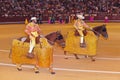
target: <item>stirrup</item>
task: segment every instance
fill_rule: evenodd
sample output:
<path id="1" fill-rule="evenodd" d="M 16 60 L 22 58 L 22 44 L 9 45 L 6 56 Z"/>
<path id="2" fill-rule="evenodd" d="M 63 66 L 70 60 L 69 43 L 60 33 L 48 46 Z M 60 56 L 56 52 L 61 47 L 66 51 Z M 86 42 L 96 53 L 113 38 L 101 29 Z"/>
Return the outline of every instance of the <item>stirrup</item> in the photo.
<path id="1" fill-rule="evenodd" d="M 84 43 L 80 43 L 80 47 L 82 48 L 86 48 L 86 44 Z"/>
<path id="2" fill-rule="evenodd" d="M 26 56 L 26 57 L 31 59 L 34 58 L 34 54 L 32 53 L 28 53 Z"/>

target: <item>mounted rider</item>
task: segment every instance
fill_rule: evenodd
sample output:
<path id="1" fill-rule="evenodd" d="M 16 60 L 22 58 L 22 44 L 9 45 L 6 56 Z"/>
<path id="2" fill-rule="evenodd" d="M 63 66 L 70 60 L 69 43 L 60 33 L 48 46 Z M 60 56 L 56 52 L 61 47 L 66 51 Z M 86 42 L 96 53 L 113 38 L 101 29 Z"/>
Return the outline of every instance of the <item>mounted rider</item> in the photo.
<path id="1" fill-rule="evenodd" d="M 81 14 L 77 14 L 76 17 L 77 15 L 77 19 L 74 24 L 75 29 L 77 30 L 80 36 L 80 47 L 85 48 L 86 46 L 84 38 L 84 33 L 83 32 L 86 28 L 92 30 L 92 28 L 87 25 L 87 24 L 82 20 L 86 18 Z"/>
<path id="2" fill-rule="evenodd" d="M 33 58 L 34 57 L 34 53 L 32 52 L 35 46 L 36 42 L 34 41 L 36 41 L 36 37 L 40 36 L 38 35 L 41 34 L 41 31 L 38 24 L 37 23 L 37 18 L 35 17 L 31 17 L 30 21 L 31 19 L 31 21 L 26 27 L 25 31 L 29 37 L 30 38 L 30 42 L 28 54 L 26 56 L 29 58 Z"/>

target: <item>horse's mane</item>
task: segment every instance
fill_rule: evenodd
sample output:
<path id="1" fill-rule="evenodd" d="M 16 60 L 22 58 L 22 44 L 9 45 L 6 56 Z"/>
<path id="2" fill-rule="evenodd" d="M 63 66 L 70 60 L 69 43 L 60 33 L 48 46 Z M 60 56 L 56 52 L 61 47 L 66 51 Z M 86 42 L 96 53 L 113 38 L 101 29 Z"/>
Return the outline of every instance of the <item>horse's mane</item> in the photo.
<path id="1" fill-rule="evenodd" d="M 49 32 L 46 36 L 45 34 L 45 37 L 50 36 L 55 33 L 57 32 L 51 32 L 50 34 Z"/>
<path id="2" fill-rule="evenodd" d="M 96 30 L 100 30 L 101 28 L 105 28 L 107 26 L 103 24 L 104 25 L 97 26 L 92 29 Z"/>

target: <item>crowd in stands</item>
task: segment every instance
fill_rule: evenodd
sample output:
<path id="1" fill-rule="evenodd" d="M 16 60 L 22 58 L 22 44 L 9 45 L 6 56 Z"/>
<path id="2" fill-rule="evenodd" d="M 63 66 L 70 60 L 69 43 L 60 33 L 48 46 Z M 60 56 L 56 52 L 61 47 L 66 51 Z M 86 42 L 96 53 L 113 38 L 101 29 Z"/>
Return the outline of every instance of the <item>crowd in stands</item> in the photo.
<path id="1" fill-rule="evenodd" d="M 66 16 L 66 17 L 72 14 L 75 14 L 81 12 L 85 14 L 97 14 L 101 13 L 112 14 L 120 14 L 120 0 L 0 0 L 0 16 L 4 16 L 8 17 L 12 15 L 13 16 L 32 16 L 36 15 L 41 16 L 51 16 L 49 17 L 54 18 L 58 17 L 62 18 L 62 16 Z"/>

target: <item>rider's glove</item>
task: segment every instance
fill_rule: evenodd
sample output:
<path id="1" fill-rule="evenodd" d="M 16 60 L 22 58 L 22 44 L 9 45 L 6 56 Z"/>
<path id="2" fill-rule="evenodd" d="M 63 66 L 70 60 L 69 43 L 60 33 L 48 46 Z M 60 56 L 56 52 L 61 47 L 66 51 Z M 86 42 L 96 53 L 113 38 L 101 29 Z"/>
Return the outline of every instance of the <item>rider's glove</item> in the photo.
<path id="1" fill-rule="evenodd" d="M 40 35 L 41 38 L 44 38 L 44 35 Z"/>
<path id="2" fill-rule="evenodd" d="M 90 27 L 90 30 L 93 31 L 93 29 L 94 28 Z"/>

